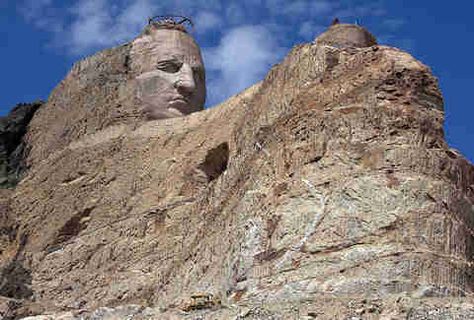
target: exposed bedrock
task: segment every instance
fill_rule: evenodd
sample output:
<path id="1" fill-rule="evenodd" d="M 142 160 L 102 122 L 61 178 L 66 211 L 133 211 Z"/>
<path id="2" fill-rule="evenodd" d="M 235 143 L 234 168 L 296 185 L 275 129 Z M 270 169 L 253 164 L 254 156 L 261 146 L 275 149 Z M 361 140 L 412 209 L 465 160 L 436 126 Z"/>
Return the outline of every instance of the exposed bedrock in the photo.
<path id="1" fill-rule="evenodd" d="M 22 301 L 22 314 L 56 313 L 65 319 L 121 317 L 168 319 L 333 319 L 382 317 L 421 319 L 429 314 L 435 319 L 472 316 L 474 233 L 474 166 L 446 145 L 443 130 L 443 99 L 431 70 L 401 50 L 383 46 L 339 47 L 316 42 L 295 47 L 281 63 L 273 67 L 264 80 L 216 107 L 183 117 L 148 122 L 118 116 L 107 107 L 123 105 L 122 114 L 126 114 L 127 81 L 126 46 L 108 50 L 78 64 L 36 116 L 27 140 L 33 146 L 28 159 L 30 169 L 11 197 L 8 211 L 16 217 L 17 227 L 11 250 L 2 251 L 3 276 L 14 262 L 21 263 L 29 296 L 12 297 Z M 118 82 L 94 82 L 94 88 L 84 86 L 94 64 Z M 73 115 L 54 111 L 59 102 L 74 105 Z M 80 92 L 94 90 L 96 101 Z"/>
<path id="2" fill-rule="evenodd" d="M 27 131 L 27 127 L 34 114 L 43 103 L 42 101 L 30 103 L 22 103 L 13 108 L 8 115 L 0 118 L 0 188 L 10 188 L 15 186 L 20 179 L 26 168 L 24 161 L 27 151 L 23 142 L 23 137 Z"/>

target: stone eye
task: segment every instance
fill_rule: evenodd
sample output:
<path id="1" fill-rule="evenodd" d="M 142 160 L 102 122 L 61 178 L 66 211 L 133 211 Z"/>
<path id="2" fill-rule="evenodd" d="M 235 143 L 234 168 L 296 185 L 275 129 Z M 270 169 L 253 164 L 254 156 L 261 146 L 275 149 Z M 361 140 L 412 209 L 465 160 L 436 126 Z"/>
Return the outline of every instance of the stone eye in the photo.
<path id="1" fill-rule="evenodd" d="M 169 73 L 175 73 L 179 71 L 181 69 L 182 63 L 175 61 L 161 61 L 160 63 L 159 61 L 156 68 L 160 70 Z"/>

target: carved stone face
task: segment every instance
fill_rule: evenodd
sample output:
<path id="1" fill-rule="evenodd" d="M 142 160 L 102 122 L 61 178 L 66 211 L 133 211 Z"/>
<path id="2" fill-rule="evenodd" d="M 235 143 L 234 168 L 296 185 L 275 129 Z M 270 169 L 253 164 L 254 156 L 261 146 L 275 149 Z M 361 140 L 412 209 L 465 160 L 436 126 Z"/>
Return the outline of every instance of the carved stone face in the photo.
<path id="1" fill-rule="evenodd" d="M 138 71 L 136 79 L 138 87 L 138 98 L 143 105 L 143 109 L 149 119 L 160 119 L 186 115 L 203 109 L 206 95 L 205 78 L 205 72 L 199 48 L 191 36 L 181 31 L 165 29 L 155 29 L 134 41 L 131 58 Z"/>

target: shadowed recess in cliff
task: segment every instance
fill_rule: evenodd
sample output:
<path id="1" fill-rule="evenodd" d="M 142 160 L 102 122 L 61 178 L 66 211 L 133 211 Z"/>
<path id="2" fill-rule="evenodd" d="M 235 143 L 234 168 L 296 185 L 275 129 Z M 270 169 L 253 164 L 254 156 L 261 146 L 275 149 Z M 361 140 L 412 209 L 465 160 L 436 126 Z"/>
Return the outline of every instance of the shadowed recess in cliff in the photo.
<path id="1" fill-rule="evenodd" d="M 3 269 L 0 275 L 0 296 L 18 299 L 23 299 L 31 297 L 34 294 L 31 288 L 32 280 L 31 271 L 24 267 L 22 259 L 22 251 L 28 238 L 24 235 L 20 240 L 19 247 L 16 254 L 13 258 Z"/>
<path id="2" fill-rule="evenodd" d="M 24 161 L 27 151 L 23 142 L 23 138 L 27 130 L 28 125 L 36 112 L 44 102 L 40 101 L 31 103 L 20 103 L 5 117 L 0 117 L 0 188 L 10 188 L 15 186 L 21 177 L 26 168 Z"/>
<path id="3" fill-rule="evenodd" d="M 93 209 L 94 208 L 87 208 L 82 211 L 72 216 L 63 226 L 59 231 L 54 241 L 46 250 L 49 252 L 53 252 L 61 249 L 63 243 L 73 238 L 79 234 L 82 230 L 86 228 L 88 223 L 90 219 L 90 215 Z"/>
<path id="4" fill-rule="evenodd" d="M 229 157 L 229 147 L 227 142 L 225 142 L 210 150 L 209 150 L 203 163 L 200 164 L 199 167 L 206 175 L 209 182 L 210 182 L 216 179 L 227 169 Z"/>

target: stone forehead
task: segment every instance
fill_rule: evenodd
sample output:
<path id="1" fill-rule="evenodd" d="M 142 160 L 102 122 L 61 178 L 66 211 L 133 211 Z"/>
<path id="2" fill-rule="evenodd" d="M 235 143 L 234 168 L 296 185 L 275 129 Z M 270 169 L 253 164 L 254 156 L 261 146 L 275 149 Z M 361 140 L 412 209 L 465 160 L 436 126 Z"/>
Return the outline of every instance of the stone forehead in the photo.
<path id="1" fill-rule="evenodd" d="M 202 64 L 202 59 L 200 49 L 192 37 L 188 34 L 178 30 L 166 29 L 156 29 L 139 37 L 132 42 L 131 57 L 133 70 L 138 73 L 149 71 L 158 61 L 168 59 L 175 57 L 192 64 Z"/>

